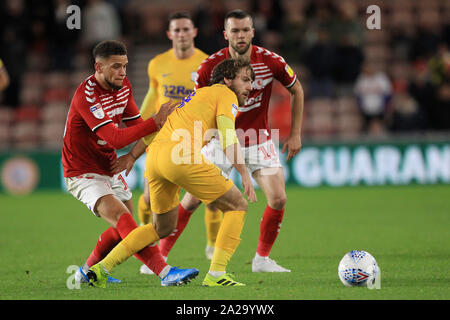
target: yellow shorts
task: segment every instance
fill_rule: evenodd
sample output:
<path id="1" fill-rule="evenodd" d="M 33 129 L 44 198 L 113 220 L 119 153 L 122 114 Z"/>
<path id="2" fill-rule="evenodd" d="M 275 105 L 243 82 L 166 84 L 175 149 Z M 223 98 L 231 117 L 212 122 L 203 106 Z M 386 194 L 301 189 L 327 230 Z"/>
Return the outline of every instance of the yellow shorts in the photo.
<path id="1" fill-rule="evenodd" d="M 234 186 L 233 181 L 221 175 L 221 170 L 201 155 L 197 155 L 202 159 L 201 163 L 178 163 L 172 160 L 172 149 L 178 142 L 166 141 L 163 143 L 159 141 L 151 143 L 146 159 L 146 164 L 145 177 L 148 181 L 148 185 L 150 193 L 150 200 L 152 212 L 156 214 L 165 213 L 178 206 L 180 189 L 182 188 L 206 204 L 209 204 L 222 196 Z"/>

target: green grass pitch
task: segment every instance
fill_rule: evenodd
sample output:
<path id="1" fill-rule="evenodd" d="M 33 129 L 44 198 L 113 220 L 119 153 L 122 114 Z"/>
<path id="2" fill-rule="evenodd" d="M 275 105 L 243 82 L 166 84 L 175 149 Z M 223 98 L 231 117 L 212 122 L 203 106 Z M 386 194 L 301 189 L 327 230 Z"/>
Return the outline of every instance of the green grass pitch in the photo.
<path id="1" fill-rule="evenodd" d="M 0 300 L 35 299 L 90 300 L 94 299 L 153 300 L 400 300 L 449 300 L 450 293 L 450 185 L 427 186 L 330 188 L 307 189 L 294 187 L 287 187 L 288 200 L 281 231 L 270 256 L 283 266 L 292 269 L 292 273 L 276 274 L 251 273 L 251 260 L 255 252 L 261 216 L 265 206 L 265 196 L 258 191 L 259 202 L 250 205 L 242 235 L 242 241 L 228 267 L 228 271 L 235 273 L 236 280 L 246 283 L 247 287 L 229 288 L 203 288 L 201 282 L 210 265 L 204 254 L 205 243 L 204 209 L 200 208 L 191 218 L 190 222 L 169 256 L 169 263 L 175 266 L 199 268 L 200 274 L 194 281 L 183 287 L 161 287 L 158 277 L 140 275 L 138 271 L 141 263 L 133 257 L 115 269 L 114 276 L 123 280 L 123 284 L 110 284 L 105 290 L 82 285 L 80 289 L 69 289 L 67 284 L 70 280 L 70 266 L 83 264 L 94 246 L 98 236 L 108 226 L 104 221 L 93 216 L 85 206 L 70 195 L 59 192 L 40 192 L 30 195 L 13 197 L 0 193 L 1 214 L 0 231 Z M 365 288 L 345 288 L 337 277 L 337 266 L 343 255 L 353 249 L 363 249 L 375 256 L 382 272 L 381 290 L 369 290 Z M 139 192 L 135 192 L 133 200 L 137 203 Z"/>

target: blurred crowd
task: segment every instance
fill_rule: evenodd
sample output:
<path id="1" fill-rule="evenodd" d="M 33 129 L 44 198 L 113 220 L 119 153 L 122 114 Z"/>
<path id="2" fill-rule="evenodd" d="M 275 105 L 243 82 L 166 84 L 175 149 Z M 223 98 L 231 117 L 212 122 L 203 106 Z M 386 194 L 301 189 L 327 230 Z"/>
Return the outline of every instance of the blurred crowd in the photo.
<path id="1" fill-rule="evenodd" d="M 94 45 L 103 39 L 120 39 L 127 44 L 131 61 L 140 46 L 170 46 L 165 33 L 168 13 L 180 10 L 190 11 L 199 30 L 195 46 L 210 54 L 228 45 L 223 38 L 223 16 L 231 9 L 239 8 L 252 13 L 256 32 L 254 43 L 282 55 L 296 72 L 305 90 L 305 115 L 303 129 L 303 138 L 349 138 L 390 136 L 399 133 L 450 132 L 450 0 L 389 0 L 197 0 L 189 1 L 173 0 L 169 2 L 160 0 L 5 0 L 0 3 L 0 56 L 10 77 L 9 85 L 0 95 L 0 148 L 18 147 L 40 147 L 59 148 L 67 109 L 74 90 L 93 70 L 91 52 Z M 279 85 L 275 85 L 271 105 L 271 122 L 273 127 L 280 127 L 281 139 L 289 130 L 289 95 Z M 378 5 L 381 10 L 381 29 L 368 30 L 365 22 L 370 15 L 365 11 L 369 5 Z M 81 9 L 81 29 L 68 29 L 67 18 L 76 12 L 66 10 L 73 3 Z M 146 79 L 133 79 L 130 74 L 132 84 L 147 86 Z M 153 56 L 143 57 L 147 62 Z"/>

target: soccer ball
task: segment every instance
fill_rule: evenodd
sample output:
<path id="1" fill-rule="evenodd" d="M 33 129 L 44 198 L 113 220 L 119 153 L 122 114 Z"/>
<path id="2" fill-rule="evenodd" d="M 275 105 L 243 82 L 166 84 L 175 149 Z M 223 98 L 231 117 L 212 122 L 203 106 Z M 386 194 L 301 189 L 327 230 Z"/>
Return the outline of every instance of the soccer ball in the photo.
<path id="1" fill-rule="evenodd" d="M 366 286 L 372 289 L 377 283 L 379 287 L 380 274 L 380 270 L 374 257 L 368 252 L 360 250 L 354 250 L 344 255 L 339 264 L 338 269 L 338 274 L 339 278 L 344 285 L 348 287 L 361 286 Z"/>

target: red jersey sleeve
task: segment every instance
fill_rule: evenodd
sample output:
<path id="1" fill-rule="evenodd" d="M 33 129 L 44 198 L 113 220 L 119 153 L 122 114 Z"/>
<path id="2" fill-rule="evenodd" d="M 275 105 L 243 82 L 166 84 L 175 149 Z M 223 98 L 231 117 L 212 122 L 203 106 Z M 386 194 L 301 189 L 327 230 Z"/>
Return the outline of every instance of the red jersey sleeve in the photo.
<path id="1" fill-rule="evenodd" d="M 199 67 L 197 71 L 197 74 L 195 84 L 195 89 L 198 89 L 202 87 L 208 86 L 211 78 L 213 65 L 206 58 Z"/>
<path id="2" fill-rule="evenodd" d="M 214 67 L 222 61 L 228 58 L 228 48 L 225 48 L 213 54 L 204 60 L 200 65 L 197 71 L 197 75 L 195 83 L 195 90 L 205 86 L 209 86 L 212 74 Z"/>
<path id="3" fill-rule="evenodd" d="M 75 107 L 77 113 L 79 113 L 82 118 L 91 130 L 95 132 L 100 127 L 113 122 L 113 120 L 107 115 L 103 109 L 102 105 L 98 96 L 95 91 L 91 91 L 86 93 L 80 92 L 76 95 L 76 102 L 73 106 Z"/>
<path id="4" fill-rule="evenodd" d="M 277 80 L 287 88 L 289 88 L 295 84 L 297 77 L 295 73 L 286 62 L 284 58 L 275 53 L 269 51 L 265 49 L 267 51 L 264 55 L 268 58 L 266 62 L 272 72 L 275 79 Z"/>
<path id="5" fill-rule="evenodd" d="M 153 118 L 150 118 L 136 125 L 130 127 L 124 128 L 116 128 L 114 124 L 109 123 L 106 125 L 99 128 L 96 133 L 101 139 L 107 142 L 111 145 L 116 149 L 121 149 L 126 146 L 135 141 L 158 130 L 155 122 Z"/>

